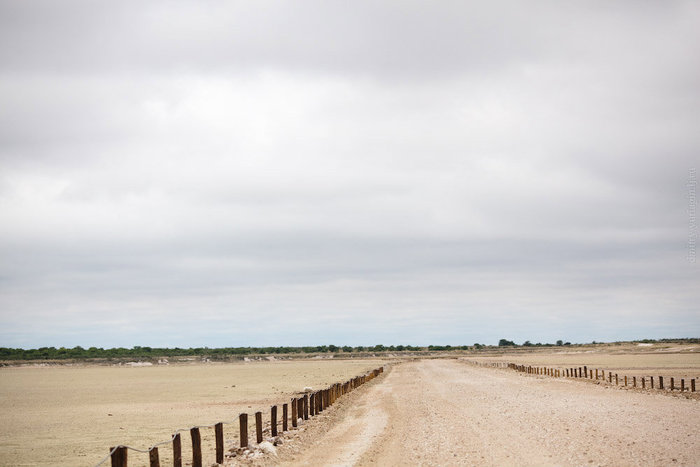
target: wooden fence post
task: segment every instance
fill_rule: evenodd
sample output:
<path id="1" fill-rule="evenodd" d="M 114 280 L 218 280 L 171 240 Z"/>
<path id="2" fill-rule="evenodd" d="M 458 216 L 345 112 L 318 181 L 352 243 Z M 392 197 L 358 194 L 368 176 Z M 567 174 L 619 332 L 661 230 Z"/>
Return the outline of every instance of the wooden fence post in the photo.
<path id="1" fill-rule="evenodd" d="M 304 420 L 308 420 L 309 418 L 309 406 L 308 402 L 309 402 L 308 394 L 305 394 L 303 398 L 303 411 L 304 417 L 303 415 Z"/>
<path id="2" fill-rule="evenodd" d="M 653 376 L 650 376 L 650 388 L 653 389 L 654 389 L 654 380 Z"/>
<path id="3" fill-rule="evenodd" d="M 224 446 L 223 427 L 223 423 L 220 422 L 215 425 L 215 434 L 216 456 L 216 463 L 223 464 L 224 460 Z"/>
<path id="4" fill-rule="evenodd" d="M 263 441 L 262 430 L 262 412 L 259 411 L 255 413 L 256 425 L 256 439 L 258 444 L 259 444 Z"/>
<path id="5" fill-rule="evenodd" d="M 315 404 L 316 403 L 315 398 L 315 393 L 311 393 L 309 397 L 309 412 L 310 416 L 312 416 L 316 415 L 315 410 L 316 409 Z"/>
<path id="6" fill-rule="evenodd" d="M 646 387 L 646 379 L 643 375 L 641 378 L 642 388 L 645 389 Z"/>
<path id="7" fill-rule="evenodd" d="M 239 419 L 240 429 L 239 427 L 240 435 L 240 448 L 244 448 L 248 446 L 248 413 L 242 413 L 239 415 Z"/>
<path id="8" fill-rule="evenodd" d="M 288 430 L 288 404 L 284 402 L 283 406 L 282 415 L 282 426 L 283 432 L 289 431 Z"/>
<path id="9" fill-rule="evenodd" d="M 685 388 L 685 383 L 683 377 L 681 380 L 681 389 L 680 387 L 681 392 L 684 392 Z"/>
<path id="10" fill-rule="evenodd" d="M 149 467 L 160 467 L 160 465 L 158 447 L 154 447 L 149 450 Z"/>
<path id="11" fill-rule="evenodd" d="M 674 379 L 672 376 L 670 379 L 670 390 L 673 391 L 675 387 L 674 384 Z"/>
<path id="12" fill-rule="evenodd" d="M 659 376 L 659 389 L 662 390 L 664 389 L 663 378 L 663 376 Z"/>
<path id="13" fill-rule="evenodd" d="M 619 385 L 618 375 L 616 372 L 615 377 L 615 385 Z"/>
<path id="14" fill-rule="evenodd" d="M 628 383 L 626 374 L 624 377 L 624 384 L 626 388 L 628 384 L 626 383 Z"/>
<path id="15" fill-rule="evenodd" d="M 271 435 L 274 437 L 278 435 L 277 428 L 277 406 L 275 405 L 271 407 Z"/>
<path id="16" fill-rule="evenodd" d="M 636 387 L 636 376 L 634 376 L 633 379 L 633 387 L 637 388 Z"/>
<path id="17" fill-rule="evenodd" d="M 694 378 L 692 379 L 691 380 L 691 392 L 695 392 L 696 388 L 695 390 L 695 378 Z"/>
<path id="18" fill-rule="evenodd" d="M 200 435 L 199 428 L 195 427 L 190 429 L 191 438 L 192 442 L 192 467 L 202 467 L 201 437 Z"/>
<path id="19" fill-rule="evenodd" d="M 124 446 L 117 446 L 116 448 L 114 447 L 110 448 L 110 452 L 112 452 L 111 457 L 111 467 L 127 467 L 127 448 Z"/>
<path id="20" fill-rule="evenodd" d="M 297 427 L 297 414 L 298 404 L 296 399 L 292 397 L 291 404 L 291 413 L 292 427 L 295 428 Z"/>
<path id="21" fill-rule="evenodd" d="M 173 467 L 182 467 L 181 443 L 181 437 L 179 433 L 175 433 L 173 437 Z"/>
<path id="22" fill-rule="evenodd" d="M 599 375 L 597 367 L 595 370 L 595 379 L 597 380 L 599 379 Z"/>
<path id="23" fill-rule="evenodd" d="M 588 371 L 587 366 L 582 367 L 584 368 L 584 378 L 588 378 Z"/>

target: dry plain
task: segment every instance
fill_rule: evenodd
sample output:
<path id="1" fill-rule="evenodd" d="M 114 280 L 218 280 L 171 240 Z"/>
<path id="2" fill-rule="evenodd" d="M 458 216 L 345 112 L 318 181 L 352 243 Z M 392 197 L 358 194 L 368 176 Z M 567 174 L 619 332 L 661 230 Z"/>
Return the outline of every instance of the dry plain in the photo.
<path id="1" fill-rule="evenodd" d="M 229 465 L 361 465 L 700 465 L 700 400 L 646 391 L 629 391 L 564 379 L 556 379 L 470 365 L 465 360 L 496 361 L 563 367 L 580 365 L 619 370 L 625 374 L 700 377 L 700 355 L 694 347 L 647 346 L 642 348 L 557 349 L 532 352 L 458 355 L 451 359 L 413 359 L 388 367 L 386 374 L 339 400 L 338 404 L 285 435 L 277 456 L 228 460 Z M 0 466 L 91 466 L 104 457 L 110 445 L 125 444 L 141 448 L 169 439 L 175 429 L 235 420 L 239 412 L 267 411 L 270 405 L 283 403 L 306 387 L 320 388 L 387 364 L 387 360 L 343 360 L 309 359 L 293 361 L 218 363 L 140 367 L 92 366 L 88 365 L 0 368 L 0 406 L 4 422 L 0 428 Z M 203 429 L 204 466 L 214 463 L 213 430 Z M 224 426 L 227 443 L 237 442 L 237 423 Z M 130 452 L 130 466 L 147 465 L 147 455 Z M 183 459 L 191 459 L 189 436 L 183 432 Z M 172 465 L 168 448 L 161 449 L 161 465 Z"/>
<path id="2" fill-rule="evenodd" d="M 700 401 L 659 392 L 630 391 L 573 380 L 521 374 L 511 370 L 475 366 L 456 359 L 433 359 L 409 362 L 396 365 L 379 378 L 300 428 L 279 449 L 277 456 L 241 462 L 232 461 L 230 465 L 301 467 L 310 465 L 327 466 L 639 466 L 700 466 Z"/>
<path id="3" fill-rule="evenodd" d="M 144 449 L 157 442 L 168 440 L 176 429 L 237 419 L 239 412 L 267 411 L 270 405 L 283 403 L 306 386 L 318 388 L 361 374 L 379 365 L 378 361 L 309 359 L 294 361 L 162 365 L 142 367 L 96 366 L 85 365 L 40 367 L 34 366 L 0 368 L 0 410 L 3 422 L 0 426 L 0 466 L 61 466 L 72 467 L 93 466 L 106 455 L 110 446 L 124 444 Z M 213 430 L 202 430 L 205 466 L 214 462 Z M 130 466 L 147 464 L 147 455 L 130 452 Z M 188 433 L 183 433 L 183 459 L 191 459 L 191 447 Z M 237 437 L 237 425 L 225 425 L 225 438 L 231 440 Z M 168 450 L 161 449 L 161 465 L 173 465 Z"/>

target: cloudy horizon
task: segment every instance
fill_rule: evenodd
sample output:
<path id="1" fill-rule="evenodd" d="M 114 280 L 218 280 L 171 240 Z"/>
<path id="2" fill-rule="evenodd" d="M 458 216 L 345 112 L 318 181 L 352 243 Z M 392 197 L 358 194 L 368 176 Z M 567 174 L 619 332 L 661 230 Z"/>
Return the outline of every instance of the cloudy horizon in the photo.
<path id="1" fill-rule="evenodd" d="M 212 346 L 496 344 L 499 339 L 580 342 L 700 336 L 700 270 L 695 259 L 694 178 L 700 156 L 700 4 L 691 1 L 562 3 L 501 1 L 487 4 L 464 2 L 155 2 L 0 1 L 0 347 Z"/>

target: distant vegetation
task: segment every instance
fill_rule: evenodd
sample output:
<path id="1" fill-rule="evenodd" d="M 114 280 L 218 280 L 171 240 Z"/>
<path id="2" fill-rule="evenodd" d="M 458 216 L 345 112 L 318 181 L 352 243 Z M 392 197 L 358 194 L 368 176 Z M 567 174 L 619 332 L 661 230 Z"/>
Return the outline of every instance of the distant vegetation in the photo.
<path id="1" fill-rule="evenodd" d="M 274 354 L 313 354 L 326 353 L 339 354 L 393 352 L 435 352 L 491 350 L 505 347 L 512 348 L 572 346 L 570 342 L 559 340 L 554 344 L 533 343 L 526 341 L 520 346 L 507 339 L 501 339 L 496 347 L 477 343 L 470 346 L 432 345 L 425 347 L 406 345 L 392 345 L 358 346 L 354 347 L 330 345 L 297 347 L 237 347 L 215 348 L 202 347 L 192 348 L 155 348 L 144 346 L 135 346 L 131 348 L 99 348 L 95 347 L 85 348 L 78 346 L 71 348 L 44 347 L 36 349 L 6 348 L 0 346 L 0 360 L 54 360 L 77 359 L 149 358 L 198 356 L 216 359 L 221 359 L 231 356 Z M 647 339 L 630 341 L 634 343 L 700 343 L 700 338 L 682 338 L 678 339 Z M 590 344 L 601 344 L 594 341 Z M 613 342 L 618 345 L 624 342 Z M 587 344 L 572 344 L 577 346 Z"/>

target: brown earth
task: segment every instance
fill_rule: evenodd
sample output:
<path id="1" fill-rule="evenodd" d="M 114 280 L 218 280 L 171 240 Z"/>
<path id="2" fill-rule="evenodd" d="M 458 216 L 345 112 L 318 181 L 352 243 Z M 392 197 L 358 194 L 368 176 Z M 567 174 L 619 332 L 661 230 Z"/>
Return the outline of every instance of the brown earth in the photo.
<path id="1" fill-rule="evenodd" d="M 375 380 L 341 399 L 334 406 L 283 437 L 283 444 L 277 447 L 277 454 L 250 458 L 237 457 L 229 461 L 229 465 L 288 466 L 511 466 L 584 465 L 601 466 L 700 465 L 700 401 L 656 392 L 633 391 L 569 380 L 527 375 L 508 370 L 472 366 L 457 360 L 421 360 L 397 365 Z"/>

